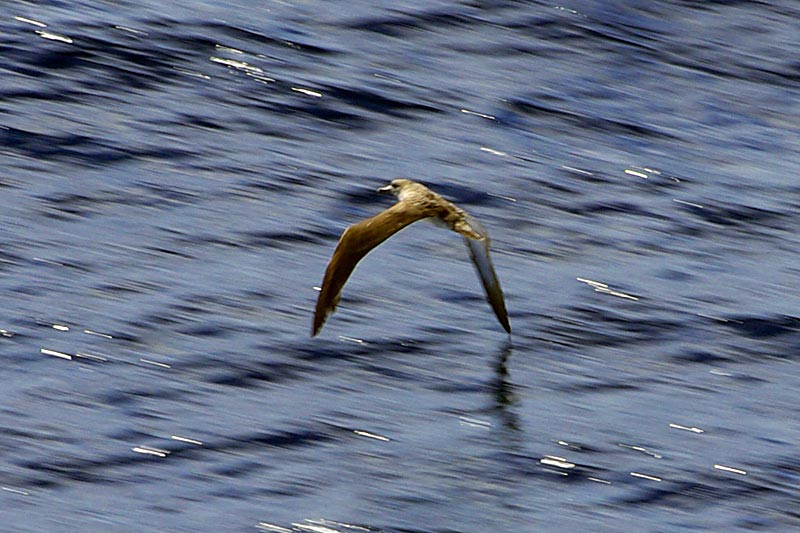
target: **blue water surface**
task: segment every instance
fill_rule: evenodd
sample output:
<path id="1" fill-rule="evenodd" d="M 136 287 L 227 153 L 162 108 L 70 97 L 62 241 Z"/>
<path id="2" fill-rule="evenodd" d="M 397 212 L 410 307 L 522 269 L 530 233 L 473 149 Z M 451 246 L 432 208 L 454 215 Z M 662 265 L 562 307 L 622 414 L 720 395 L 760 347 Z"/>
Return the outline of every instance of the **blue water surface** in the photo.
<path id="1" fill-rule="evenodd" d="M 800 6 L 795 2 L 354 2 L 112 2 L 7 2 L 0 16 L 0 421 L 0 531 L 147 531 L 390 532 L 788 530 L 800 527 L 799 403 L 800 149 Z M 367 256 L 346 286 L 341 304 L 318 337 L 310 339 L 311 315 L 326 264 L 343 229 L 392 205 L 374 189 L 401 175 L 422 181 L 481 220 L 491 234 L 493 259 L 505 292 L 514 334 L 507 337 L 491 313 L 459 236 L 426 223 L 412 225 Z"/>

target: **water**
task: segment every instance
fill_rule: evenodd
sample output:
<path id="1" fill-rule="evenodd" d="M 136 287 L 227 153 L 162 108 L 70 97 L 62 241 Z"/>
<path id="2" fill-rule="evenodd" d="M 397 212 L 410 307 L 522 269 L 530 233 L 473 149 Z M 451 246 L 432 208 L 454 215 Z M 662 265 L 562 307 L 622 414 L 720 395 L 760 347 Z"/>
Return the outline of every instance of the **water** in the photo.
<path id="1" fill-rule="evenodd" d="M 789 529 L 798 527 L 800 464 L 797 460 L 800 323 L 798 311 L 800 172 L 797 5 L 793 2 L 715 2 L 431 3 L 257 2 L 113 3 L 96 1 L 7 4 L 0 19 L 0 193 L 1 406 L 0 522 L 4 531 L 459 531 Z M 343 228 L 390 205 L 373 190 L 395 176 L 415 177 L 468 210 L 488 228 L 514 331 L 510 341 L 490 313 L 459 236 L 425 224 L 415 224 L 369 255 L 347 285 L 340 308 L 316 339 L 308 338 L 317 285 Z"/>

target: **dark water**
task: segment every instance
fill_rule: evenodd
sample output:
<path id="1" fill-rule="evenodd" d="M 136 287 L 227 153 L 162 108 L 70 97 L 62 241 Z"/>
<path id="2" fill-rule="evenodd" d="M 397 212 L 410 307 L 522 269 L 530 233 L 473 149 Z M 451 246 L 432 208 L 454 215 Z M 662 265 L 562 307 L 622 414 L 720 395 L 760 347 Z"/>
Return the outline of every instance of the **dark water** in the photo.
<path id="1" fill-rule="evenodd" d="M 797 2 L 323 2 L 86 2 L 6 2 L 0 22 L 0 349 L 3 367 L 0 385 L 0 529 L 7 531 L 87 531 L 464 532 L 570 530 L 791 529 L 800 526 L 800 371 L 800 253 L 800 64 Z M 372 191 L 397 175 L 415 177 L 463 206 L 488 227 L 514 330 L 510 343 L 490 312 L 459 237 L 425 224 L 414 225 L 370 255 L 349 282 L 340 308 L 317 339 L 308 338 L 317 284 L 343 228 L 390 205 Z"/>

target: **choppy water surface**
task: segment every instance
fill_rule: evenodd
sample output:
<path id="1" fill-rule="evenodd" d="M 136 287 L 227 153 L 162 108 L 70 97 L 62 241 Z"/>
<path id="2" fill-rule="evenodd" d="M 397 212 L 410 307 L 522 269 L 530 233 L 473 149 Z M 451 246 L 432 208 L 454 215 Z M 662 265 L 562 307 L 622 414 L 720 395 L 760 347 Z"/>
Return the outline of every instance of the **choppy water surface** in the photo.
<path id="1" fill-rule="evenodd" d="M 0 297 L 1 301 L 0 528 L 9 531 L 455 531 L 788 529 L 800 526 L 798 391 L 800 387 L 799 249 L 800 9 L 795 2 L 437 2 L 241 2 L 125 3 L 85 0 L 81 2 L 10 2 L 0 18 Z M 505 290 L 514 333 L 509 342 L 487 306 L 459 236 L 425 224 L 413 225 L 369 256 L 348 283 L 340 308 L 317 339 L 308 338 L 317 284 L 343 228 L 390 205 L 373 190 L 395 176 L 416 177 L 471 212 L 491 230 L 495 265 Z"/>

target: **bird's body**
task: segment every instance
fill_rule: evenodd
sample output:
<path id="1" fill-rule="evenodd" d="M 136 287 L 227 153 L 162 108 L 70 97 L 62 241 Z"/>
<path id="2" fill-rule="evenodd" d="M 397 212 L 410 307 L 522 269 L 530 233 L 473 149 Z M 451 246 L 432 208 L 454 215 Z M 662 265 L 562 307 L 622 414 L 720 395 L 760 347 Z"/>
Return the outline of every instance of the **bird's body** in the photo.
<path id="1" fill-rule="evenodd" d="M 318 334 L 327 318 L 335 309 L 339 301 L 343 287 L 359 261 L 371 250 L 408 225 L 422 219 L 430 218 L 461 234 L 467 245 L 490 304 L 503 328 L 510 334 L 510 327 L 501 288 L 489 256 L 489 236 L 485 229 L 472 217 L 463 210 L 440 196 L 423 185 L 407 179 L 395 179 L 387 186 L 377 190 L 381 192 L 391 192 L 397 196 L 398 202 L 381 213 L 348 227 L 342 235 L 326 270 L 316 306 L 311 336 Z"/>

